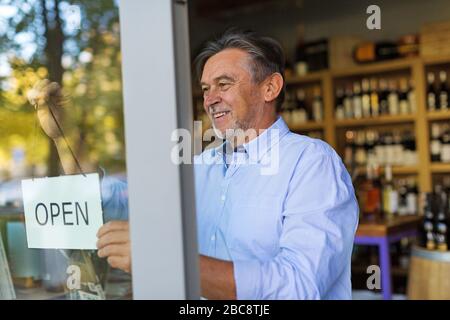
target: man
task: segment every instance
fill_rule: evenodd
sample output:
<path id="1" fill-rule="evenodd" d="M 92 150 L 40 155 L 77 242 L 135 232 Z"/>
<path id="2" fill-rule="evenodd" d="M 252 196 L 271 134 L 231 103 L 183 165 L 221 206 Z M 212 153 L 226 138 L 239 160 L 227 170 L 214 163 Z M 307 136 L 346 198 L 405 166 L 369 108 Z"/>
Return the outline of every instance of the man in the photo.
<path id="1" fill-rule="evenodd" d="M 261 37 L 252 32 L 229 31 L 216 41 L 209 42 L 196 59 L 204 97 L 204 107 L 218 136 L 226 140 L 219 148 L 208 149 L 195 159 L 195 169 L 201 286 L 202 296 L 213 299 L 351 299 L 350 262 L 354 236 L 358 219 L 358 207 L 349 175 L 339 157 L 331 147 L 321 141 L 292 133 L 277 113 L 284 99 L 284 59 L 281 47 L 272 39 Z M 113 221 L 106 224 L 99 230 L 98 255 L 106 258 L 112 266 L 130 272 L 131 267 L 128 222 Z M 262 169 L 272 167 L 267 173 Z"/>

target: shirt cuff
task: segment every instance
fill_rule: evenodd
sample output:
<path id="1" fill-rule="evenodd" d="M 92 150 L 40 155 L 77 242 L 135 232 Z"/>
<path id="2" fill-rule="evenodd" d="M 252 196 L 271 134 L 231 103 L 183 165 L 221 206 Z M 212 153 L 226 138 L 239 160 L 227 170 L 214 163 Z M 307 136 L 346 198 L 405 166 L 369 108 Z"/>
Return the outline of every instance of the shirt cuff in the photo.
<path id="1" fill-rule="evenodd" d="M 236 296 L 238 300 L 252 300 L 259 299 L 258 288 L 261 281 L 261 267 L 259 261 L 255 260 L 241 260 L 239 261 L 233 261 L 235 283 L 236 285 Z"/>

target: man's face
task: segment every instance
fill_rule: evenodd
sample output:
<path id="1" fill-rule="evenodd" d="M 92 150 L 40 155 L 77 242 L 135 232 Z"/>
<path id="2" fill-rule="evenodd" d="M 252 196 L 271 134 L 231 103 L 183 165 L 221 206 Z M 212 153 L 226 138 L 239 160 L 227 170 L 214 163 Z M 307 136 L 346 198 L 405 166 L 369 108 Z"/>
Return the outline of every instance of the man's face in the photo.
<path id="1" fill-rule="evenodd" d="M 257 129 L 263 115 L 264 105 L 264 99 L 262 95 L 261 86 L 255 83 L 252 78 L 250 57 L 245 51 L 238 49 L 227 49 L 216 54 L 208 59 L 204 67 L 201 82 L 202 89 L 204 97 L 204 108 L 211 120 L 216 133 L 223 138 L 227 129 L 239 129 L 246 130 L 252 128 Z"/>

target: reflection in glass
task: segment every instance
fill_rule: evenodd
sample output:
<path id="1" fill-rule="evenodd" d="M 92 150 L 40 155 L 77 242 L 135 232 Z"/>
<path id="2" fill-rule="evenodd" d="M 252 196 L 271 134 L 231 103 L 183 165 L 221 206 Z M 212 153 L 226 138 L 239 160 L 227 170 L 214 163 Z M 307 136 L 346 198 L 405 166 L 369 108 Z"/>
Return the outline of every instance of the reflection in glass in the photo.
<path id="1" fill-rule="evenodd" d="M 27 247 L 20 180 L 29 178 L 93 172 L 99 172 L 101 176 L 101 188 L 104 220 L 128 220 L 127 192 L 125 162 L 118 3 L 113 0 L 82 1 L 42 0 L 0 0 L 0 230 L 17 299 L 120 299 L 131 298 L 131 275 L 109 267 L 105 260 L 97 257 L 96 251 L 83 250 L 31 249 Z M 29 102 L 28 92 L 45 78 L 57 84 L 62 95 L 58 118 L 68 143 L 47 132 L 39 120 L 38 112 Z M 80 283 L 75 282 L 80 271 Z"/>

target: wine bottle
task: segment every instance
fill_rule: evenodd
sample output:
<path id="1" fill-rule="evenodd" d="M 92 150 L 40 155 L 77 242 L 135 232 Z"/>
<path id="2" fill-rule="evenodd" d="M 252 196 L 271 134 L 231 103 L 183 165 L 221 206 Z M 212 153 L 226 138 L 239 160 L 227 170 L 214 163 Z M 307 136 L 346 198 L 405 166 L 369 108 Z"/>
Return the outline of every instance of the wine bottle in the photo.
<path id="1" fill-rule="evenodd" d="M 440 162 L 441 160 L 441 148 L 442 148 L 440 136 L 440 125 L 437 123 L 433 123 L 431 127 L 431 140 L 430 145 L 431 161 L 434 162 Z"/>
<path id="2" fill-rule="evenodd" d="M 367 162 L 367 157 L 365 143 L 365 132 L 363 131 L 358 131 L 356 135 L 355 143 L 356 145 L 355 156 L 355 160 L 357 165 L 365 165 Z"/>
<path id="3" fill-rule="evenodd" d="M 397 58 L 399 56 L 398 45 L 393 42 L 384 41 L 375 43 L 371 42 L 361 44 L 356 47 L 354 53 L 354 58 L 356 62 L 363 63 L 379 61 L 384 60 Z"/>
<path id="4" fill-rule="evenodd" d="M 430 72 L 427 75 L 427 104 L 428 110 L 433 111 L 437 109 L 437 96 L 435 88 L 435 77 L 434 73 Z"/>
<path id="5" fill-rule="evenodd" d="M 351 85 L 347 85 L 345 92 L 345 95 L 343 101 L 345 117 L 347 119 L 351 119 L 355 116 L 354 115 L 353 109 L 354 111 L 353 104 L 353 94 Z"/>
<path id="6" fill-rule="evenodd" d="M 406 181 L 403 179 L 402 178 L 399 182 L 399 202 L 398 213 L 400 216 L 409 214 L 408 213 L 407 194 L 408 192 L 406 184 Z"/>
<path id="7" fill-rule="evenodd" d="M 352 168 L 355 162 L 355 151 L 356 147 L 355 142 L 355 132 L 350 130 L 346 131 L 345 136 L 346 141 L 344 153 L 344 159 L 345 165 Z"/>
<path id="8" fill-rule="evenodd" d="M 361 185 L 360 191 L 360 195 L 362 207 L 362 213 L 364 217 L 370 219 L 374 219 L 378 218 L 381 214 L 381 191 L 377 167 L 369 165 L 367 165 L 366 170 L 366 179 Z"/>
<path id="9" fill-rule="evenodd" d="M 447 73 L 444 71 L 440 71 L 439 74 L 440 83 L 439 94 L 439 109 L 444 110 L 448 110 L 449 108 L 449 99 L 448 94 L 449 96 L 449 91 L 447 83 Z"/>
<path id="10" fill-rule="evenodd" d="M 446 163 L 450 162 L 450 126 L 447 124 L 442 127 L 441 144 L 441 161 Z"/>
<path id="11" fill-rule="evenodd" d="M 376 117 L 380 115 L 379 97 L 378 90 L 378 82 L 376 78 L 372 78 L 370 81 L 370 101 L 371 113 L 373 117 Z"/>
<path id="12" fill-rule="evenodd" d="M 410 113 L 410 107 L 408 97 L 408 82 L 406 78 L 402 78 L 400 81 L 400 85 L 399 102 L 399 113 L 405 115 Z"/>
<path id="13" fill-rule="evenodd" d="M 398 95 L 396 82 L 392 79 L 389 84 L 388 106 L 390 116 L 391 115 L 398 115 L 399 113 L 399 99 Z"/>
<path id="14" fill-rule="evenodd" d="M 370 94 L 370 84 L 369 79 L 365 78 L 362 81 L 362 101 L 361 99 L 362 107 L 362 113 L 363 117 L 367 118 L 371 116 Z"/>
<path id="15" fill-rule="evenodd" d="M 411 78 L 409 82 L 408 96 L 408 100 L 411 114 L 415 114 L 417 111 L 417 104 L 416 95 L 415 91 L 414 80 Z"/>
<path id="16" fill-rule="evenodd" d="M 410 215 L 416 215 L 418 212 L 417 208 L 418 196 L 418 191 L 415 179 L 410 177 L 407 181 L 407 190 L 406 201 L 407 213 Z"/>
<path id="17" fill-rule="evenodd" d="M 386 217 L 390 218 L 396 214 L 398 209 L 398 193 L 393 184 L 392 179 L 392 169 L 389 165 L 385 167 L 385 181 L 383 187 L 383 211 Z"/>
<path id="18" fill-rule="evenodd" d="M 287 91 L 286 94 L 286 98 L 284 103 L 282 107 L 282 116 L 285 122 L 289 125 L 293 124 L 292 123 L 292 114 L 295 107 L 294 105 L 295 103 L 293 96 L 293 92 L 291 91 Z"/>
<path id="19" fill-rule="evenodd" d="M 322 121 L 323 119 L 323 106 L 321 92 L 321 87 L 319 86 L 315 86 L 313 90 L 313 94 L 314 96 L 312 106 L 313 120 L 317 122 Z"/>
<path id="20" fill-rule="evenodd" d="M 434 216 L 435 200 L 435 194 L 430 192 L 425 194 L 424 213 L 424 217 L 422 225 L 422 245 L 426 247 L 429 250 L 435 250 L 434 226 L 435 214 Z"/>
<path id="21" fill-rule="evenodd" d="M 352 96 L 353 112 L 354 118 L 358 119 L 362 118 L 363 114 L 362 106 L 361 87 L 359 83 L 360 82 L 354 82 L 353 87 L 353 98 Z"/>
<path id="22" fill-rule="evenodd" d="M 393 162 L 392 163 L 396 165 L 403 165 L 405 161 L 404 152 L 404 147 L 402 141 L 402 136 L 401 136 L 399 131 L 395 131 L 394 133 L 393 131 L 393 146 L 392 144 L 393 152 L 393 159 L 392 157 Z"/>
<path id="23" fill-rule="evenodd" d="M 394 141 L 392 133 L 386 133 L 385 137 L 385 141 L 384 145 L 385 151 L 384 150 L 386 164 L 391 164 L 391 165 L 395 163 L 395 148 Z"/>
<path id="24" fill-rule="evenodd" d="M 438 209 L 436 217 L 436 223 L 434 228 L 435 230 L 435 238 L 437 250 L 442 251 L 448 251 L 447 238 L 448 234 L 447 213 L 447 194 L 442 190 L 438 195 Z"/>
<path id="25" fill-rule="evenodd" d="M 293 123 L 304 123 L 308 121 L 308 113 L 306 108 L 305 97 L 305 91 L 300 88 L 296 90 L 296 99 L 295 108 L 292 112 L 292 119 L 291 119 Z"/>
<path id="26" fill-rule="evenodd" d="M 380 111 L 380 115 L 388 115 L 389 113 L 388 99 L 389 93 L 388 88 L 388 84 L 386 79 L 382 78 L 380 81 L 380 90 L 379 99 Z"/>
<path id="27" fill-rule="evenodd" d="M 336 90 L 336 108 L 335 112 L 336 112 L 335 116 L 337 120 L 340 120 L 345 119 L 344 99 L 344 91 L 342 87 L 338 87 Z"/>

